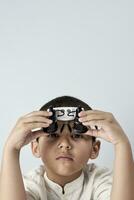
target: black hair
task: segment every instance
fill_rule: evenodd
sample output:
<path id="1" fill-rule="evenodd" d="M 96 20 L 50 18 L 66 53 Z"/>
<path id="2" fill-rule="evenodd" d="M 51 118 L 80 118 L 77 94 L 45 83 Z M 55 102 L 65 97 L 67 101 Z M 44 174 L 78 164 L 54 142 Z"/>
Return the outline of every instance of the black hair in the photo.
<path id="1" fill-rule="evenodd" d="M 92 110 L 92 108 L 87 104 L 83 101 L 77 98 L 70 96 L 59 96 L 61 97 L 57 97 L 48 102 L 39 109 L 42 110 L 46 110 L 50 107 L 48 106 L 59 107 L 76 107 L 80 106 L 84 108 L 84 110 Z"/>
<path id="2" fill-rule="evenodd" d="M 85 109 L 83 110 L 92 110 L 92 109 L 88 104 L 81 100 L 75 97 L 69 96 L 59 96 L 61 97 L 57 97 L 51 100 L 45 104 L 39 109 L 42 110 L 47 110 L 50 106 L 57 107 L 76 107 L 80 106 L 81 107 Z M 95 137 L 92 137 L 93 141 L 95 141 Z"/>

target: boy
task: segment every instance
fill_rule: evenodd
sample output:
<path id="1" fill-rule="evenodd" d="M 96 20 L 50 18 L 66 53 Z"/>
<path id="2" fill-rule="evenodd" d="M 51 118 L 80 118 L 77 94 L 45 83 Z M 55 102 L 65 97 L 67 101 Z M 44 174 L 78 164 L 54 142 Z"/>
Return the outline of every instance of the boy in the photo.
<path id="1" fill-rule="evenodd" d="M 76 98 L 68 96 L 63 96 L 54 99 L 43 106 L 39 111 L 35 111 L 24 116 L 19 119 L 8 138 L 4 147 L 2 163 L 0 175 L 0 200 L 61 200 L 59 199 L 74 200 L 134 200 L 134 171 L 133 158 L 130 144 L 128 139 L 124 132 L 114 117 L 111 113 L 96 110 L 92 110 L 86 103 Z M 94 159 L 98 156 L 100 147 L 100 141 L 96 139 L 98 137 L 112 143 L 115 150 L 115 156 L 113 174 L 106 168 L 101 168 L 92 163 L 88 164 L 87 163 L 89 159 Z M 20 151 L 24 145 L 26 145 L 31 142 L 33 155 L 42 159 L 43 165 L 27 174 L 26 176 L 22 177 L 19 161 Z M 55 114 L 47 110 L 51 106 L 59 113 L 53 120 L 49 119 Z M 83 108 L 81 112 L 77 113 L 77 123 L 76 120 L 76 111 L 79 106 Z M 81 133 L 77 130 L 81 127 L 87 128 Z"/>

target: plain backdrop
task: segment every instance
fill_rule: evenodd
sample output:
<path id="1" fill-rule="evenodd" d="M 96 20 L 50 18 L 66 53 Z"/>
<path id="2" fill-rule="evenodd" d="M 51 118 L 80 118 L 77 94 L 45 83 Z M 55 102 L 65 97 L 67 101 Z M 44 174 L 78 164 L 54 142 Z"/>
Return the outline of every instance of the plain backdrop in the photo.
<path id="1" fill-rule="evenodd" d="M 112 112 L 121 125 L 128 136 L 134 152 L 134 58 L 134 11 L 134 2 L 129 0 L 122 1 L 116 0 L 109 1 L 103 0 L 92 1 L 82 0 L 67 1 L 63 0 L 52 0 L 46 1 L 28 0 L 18 1 L 12 0 L 8 1 L 4 0 L 0 0 L 0 160 L 2 157 L 2 153 L 5 142 L 11 130 L 19 117 L 34 110 L 38 110 L 42 105 L 53 98 L 63 95 L 71 95 L 80 98 L 86 102 L 94 109 Z M 98 159 L 94 161 L 99 165 L 105 166 L 112 168 L 114 157 L 114 147 L 109 143 L 102 140 L 101 150 Z M 21 166 L 23 173 L 38 165 L 42 162 L 38 159 L 33 157 L 30 149 L 30 145 L 23 147 L 21 154 Z"/>

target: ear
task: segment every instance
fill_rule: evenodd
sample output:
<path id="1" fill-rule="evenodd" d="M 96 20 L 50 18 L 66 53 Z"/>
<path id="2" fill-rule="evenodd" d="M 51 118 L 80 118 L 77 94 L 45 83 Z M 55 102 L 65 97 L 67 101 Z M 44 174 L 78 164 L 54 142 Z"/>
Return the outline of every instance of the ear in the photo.
<path id="1" fill-rule="evenodd" d="M 98 157 L 101 143 L 98 139 L 97 141 L 94 141 L 92 145 L 92 150 L 90 158 L 92 159 L 96 159 Z"/>
<path id="2" fill-rule="evenodd" d="M 32 152 L 35 157 L 40 158 L 39 144 L 39 141 L 35 140 L 31 142 L 31 148 Z"/>

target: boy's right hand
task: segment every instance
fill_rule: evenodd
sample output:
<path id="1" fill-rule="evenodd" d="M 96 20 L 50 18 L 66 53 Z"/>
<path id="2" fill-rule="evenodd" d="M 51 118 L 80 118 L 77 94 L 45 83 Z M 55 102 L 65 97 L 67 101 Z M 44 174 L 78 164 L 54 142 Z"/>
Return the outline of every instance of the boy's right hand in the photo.
<path id="1" fill-rule="evenodd" d="M 33 129 L 40 128 L 45 128 L 49 126 L 52 122 L 53 121 L 47 118 L 52 115 L 52 113 L 47 111 L 34 111 L 30 113 L 29 113 L 26 115 L 19 118 L 15 126 L 11 132 L 6 142 L 6 147 L 9 147 L 10 149 L 20 151 L 23 146 L 26 145 L 36 138 L 44 135 L 44 134 L 43 130 L 40 130 L 32 132 Z"/>

